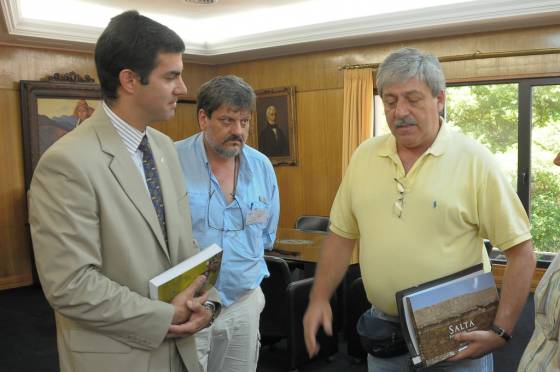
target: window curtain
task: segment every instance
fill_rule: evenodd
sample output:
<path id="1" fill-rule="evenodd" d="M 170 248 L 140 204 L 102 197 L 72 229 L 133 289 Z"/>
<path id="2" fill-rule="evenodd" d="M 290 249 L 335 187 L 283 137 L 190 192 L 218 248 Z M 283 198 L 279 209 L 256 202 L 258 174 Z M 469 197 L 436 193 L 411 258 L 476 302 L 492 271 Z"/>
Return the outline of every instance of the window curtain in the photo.
<path id="1" fill-rule="evenodd" d="M 343 121 L 342 156 L 342 174 L 344 174 L 353 153 L 360 143 L 366 139 L 371 137 L 373 133 L 373 93 L 374 87 L 373 72 L 373 68 L 364 68 L 362 69 L 348 69 L 344 70 L 344 88 Z"/>

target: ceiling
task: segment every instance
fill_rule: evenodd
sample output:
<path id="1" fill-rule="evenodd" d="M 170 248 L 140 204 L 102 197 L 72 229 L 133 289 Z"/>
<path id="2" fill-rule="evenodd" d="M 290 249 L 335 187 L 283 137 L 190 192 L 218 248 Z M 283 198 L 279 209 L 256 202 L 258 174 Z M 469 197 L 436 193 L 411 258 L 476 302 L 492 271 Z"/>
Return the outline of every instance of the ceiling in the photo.
<path id="1" fill-rule="evenodd" d="M 167 25 L 179 33 L 188 45 L 184 60 L 201 63 L 217 64 L 323 50 L 439 36 L 556 24 L 560 24 L 560 0 L 432 0 L 428 1 L 406 0 L 378 1 L 364 0 L 219 0 L 217 4 L 207 5 L 194 4 L 178 0 L 0 0 L 1 9 L 4 21 L 0 28 L 0 43 L 63 49 L 91 51 L 96 40 L 111 17 L 127 9 L 135 9 Z"/>

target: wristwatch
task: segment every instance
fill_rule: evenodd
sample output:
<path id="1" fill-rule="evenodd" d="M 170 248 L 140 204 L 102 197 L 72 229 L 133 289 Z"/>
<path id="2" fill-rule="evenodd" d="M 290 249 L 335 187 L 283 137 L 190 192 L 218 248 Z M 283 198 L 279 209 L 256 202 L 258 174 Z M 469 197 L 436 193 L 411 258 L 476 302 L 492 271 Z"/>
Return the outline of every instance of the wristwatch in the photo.
<path id="1" fill-rule="evenodd" d="M 512 336 L 506 332 L 503 328 L 500 327 L 495 324 L 492 324 L 490 329 L 499 336 L 503 338 L 506 342 L 509 342 L 511 340 Z"/>
<path id="2" fill-rule="evenodd" d="M 203 307 L 204 307 L 210 311 L 212 315 L 210 321 L 207 326 L 207 327 L 211 326 L 218 315 L 220 311 L 221 306 L 211 301 L 206 301 L 203 303 Z"/>

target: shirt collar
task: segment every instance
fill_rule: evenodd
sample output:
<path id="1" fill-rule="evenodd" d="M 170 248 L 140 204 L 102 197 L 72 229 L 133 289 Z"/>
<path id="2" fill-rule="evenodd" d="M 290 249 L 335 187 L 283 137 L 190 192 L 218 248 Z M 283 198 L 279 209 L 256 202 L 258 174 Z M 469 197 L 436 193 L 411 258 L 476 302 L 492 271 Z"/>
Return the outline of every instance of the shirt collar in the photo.
<path id="1" fill-rule="evenodd" d="M 133 155 L 135 155 L 142 139 L 147 132 L 142 132 L 127 123 L 113 112 L 105 102 L 103 102 L 102 107 L 112 123 L 128 151 Z"/>
<path id="2" fill-rule="evenodd" d="M 449 142 L 450 131 L 449 127 L 445 122 L 443 118 L 440 117 L 441 125 L 435 140 L 430 147 L 426 150 L 425 154 L 430 154 L 434 156 L 440 156 L 444 154 L 446 149 Z M 380 146 L 378 153 L 379 156 L 385 157 L 389 157 L 392 155 L 397 156 L 396 142 L 396 138 L 392 134 L 388 134 L 383 146 Z"/>

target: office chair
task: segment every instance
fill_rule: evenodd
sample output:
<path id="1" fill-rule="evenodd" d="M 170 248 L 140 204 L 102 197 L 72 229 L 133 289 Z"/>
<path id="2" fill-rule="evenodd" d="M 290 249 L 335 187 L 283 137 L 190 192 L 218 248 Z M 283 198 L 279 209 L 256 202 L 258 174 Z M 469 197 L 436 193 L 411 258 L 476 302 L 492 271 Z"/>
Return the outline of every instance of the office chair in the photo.
<path id="1" fill-rule="evenodd" d="M 305 345 L 303 331 L 303 316 L 307 307 L 309 294 L 313 283 L 313 278 L 295 281 L 291 281 L 289 268 L 285 260 L 279 257 L 265 256 L 266 261 L 271 275 L 260 284 L 265 296 L 266 304 L 261 315 L 260 332 L 262 345 L 268 345 L 272 346 L 283 338 L 287 338 L 287 366 L 290 371 L 296 370 L 297 367 L 309 360 Z M 337 339 L 336 334 L 328 338 L 321 330 L 318 334 L 318 341 L 321 346 L 319 357 L 329 357 L 337 352 Z M 336 297 L 332 297 L 331 304 L 334 308 Z"/>
<path id="2" fill-rule="evenodd" d="M 261 282 L 261 288 L 265 296 L 266 303 L 261 315 L 260 323 L 261 345 L 270 345 L 272 346 L 286 336 L 286 326 L 289 321 L 286 307 L 288 299 L 287 296 L 287 287 L 292 281 L 289 267 L 286 261 L 281 258 L 265 255 L 265 260 L 267 264 L 270 276 Z"/>
<path id="3" fill-rule="evenodd" d="M 491 255 L 493 250 L 493 246 L 491 242 L 489 240 L 485 239 L 484 238 L 483 242 L 489 258 L 491 259 L 492 257 Z"/>
<path id="4" fill-rule="evenodd" d="M 295 224 L 295 228 L 300 230 L 311 231 L 327 232 L 329 225 L 329 217 L 325 216 L 303 215 L 298 217 Z"/>

